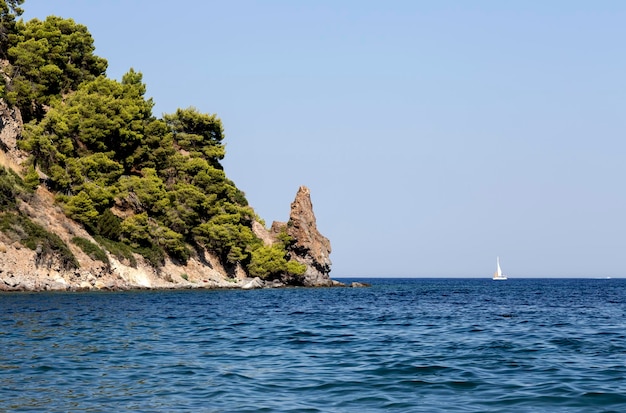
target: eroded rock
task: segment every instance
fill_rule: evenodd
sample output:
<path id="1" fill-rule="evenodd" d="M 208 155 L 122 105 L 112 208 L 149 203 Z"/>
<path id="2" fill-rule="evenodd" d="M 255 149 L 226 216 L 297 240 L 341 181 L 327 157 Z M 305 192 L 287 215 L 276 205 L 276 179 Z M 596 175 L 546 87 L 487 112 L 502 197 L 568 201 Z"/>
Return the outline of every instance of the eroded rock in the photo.
<path id="1" fill-rule="evenodd" d="M 307 269 L 302 278 L 302 285 L 307 286 L 333 286 L 334 284 L 329 275 L 332 263 L 329 256 L 331 252 L 331 245 L 329 240 L 318 231 L 310 195 L 310 190 L 305 186 L 301 186 L 298 191 L 294 200 L 291 205 L 290 219 L 287 223 L 274 222 L 270 231 L 277 235 L 284 230 L 294 239 L 294 243 L 288 247 L 291 257 L 302 264 L 306 265 Z"/>

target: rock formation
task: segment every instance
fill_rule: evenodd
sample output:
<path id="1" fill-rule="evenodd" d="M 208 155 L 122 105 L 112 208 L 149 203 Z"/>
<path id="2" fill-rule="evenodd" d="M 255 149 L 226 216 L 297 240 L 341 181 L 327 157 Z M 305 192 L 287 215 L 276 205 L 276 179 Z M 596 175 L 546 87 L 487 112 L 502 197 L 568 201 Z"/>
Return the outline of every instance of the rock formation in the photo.
<path id="1" fill-rule="evenodd" d="M 259 223 L 253 223 L 253 231 L 267 246 L 277 241 L 277 235 L 283 227 L 293 240 L 287 251 L 295 260 L 306 265 L 306 273 L 301 277 L 286 277 L 276 280 L 265 281 L 258 278 L 251 279 L 239 265 L 235 271 L 227 271 L 218 258 L 209 252 L 198 250 L 184 265 L 166 258 L 163 266 L 157 270 L 135 253 L 137 263 L 132 265 L 107 252 L 108 263 L 100 261 L 84 253 L 72 240 L 77 237 L 96 243 L 89 233 L 78 223 L 68 218 L 55 202 L 53 193 L 41 185 L 30 197 L 27 203 L 18 199 L 17 209 L 36 224 L 59 236 L 72 252 L 81 266 L 77 269 L 68 269 L 53 256 L 42 262 L 39 249 L 31 250 L 22 244 L 21 228 L 15 227 L 8 231 L 0 231 L 0 291 L 91 290 L 162 289 L 197 288 L 273 288 L 293 285 L 312 286 L 324 286 L 343 285 L 330 279 L 330 243 L 317 229 L 309 191 L 305 186 L 301 187 L 291 207 L 291 214 L 288 223 L 274 223 L 273 230 L 267 230 Z M 23 171 L 22 164 L 28 155 L 19 149 L 17 144 L 23 125 L 19 111 L 0 100 L 0 165 L 19 173 Z"/>
<path id="2" fill-rule="evenodd" d="M 17 139 L 21 133 L 22 129 L 22 119 L 19 110 L 13 107 L 9 107 L 3 99 L 0 99 L 0 164 L 15 169 L 20 163 L 26 159 L 26 154 L 18 149 L 17 143 Z"/>
<path id="3" fill-rule="evenodd" d="M 294 200 L 291 205 L 290 217 L 288 223 L 276 222 L 272 224 L 271 232 L 276 236 L 284 229 L 294 241 L 288 248 L 292 258 L 305 265 L 307 269 L 302 278 L 302 285 L 307 286 L 331 286 L 339 284 L 330 279 L 331 261 L 329 257 L 331 250 L 330 241 L 318 231 L 310 195 L 310 191 L 306 186 L 301 186 L 298 191 Z"/>

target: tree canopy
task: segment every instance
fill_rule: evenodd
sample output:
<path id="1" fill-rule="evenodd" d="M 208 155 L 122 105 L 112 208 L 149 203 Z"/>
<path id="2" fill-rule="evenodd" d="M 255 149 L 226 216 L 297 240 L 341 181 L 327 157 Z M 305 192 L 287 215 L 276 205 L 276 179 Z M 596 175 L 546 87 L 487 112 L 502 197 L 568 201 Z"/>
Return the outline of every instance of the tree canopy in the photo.
<path id="1" fill-rule="evenodd" d="M 11 80 L 7 87 L 6 98 L 19 107 L 25 120 L 40 119 L 44 116 L 44 105 L 50 105 L 52 100 L 77 88 L 83 82 L 104 74 L 107 67 L 107 61 L 93 54 L 95 49 L 92 36 L 84 25 L 77 24 L 71 19 L 50 16 L 43 21 L 33 19 L 27 22 L 19 21 L 9 26 L 7 38 L 5 45 L 11 69 L 8 75 Z"/>
<path id="2" fill-rule="evenodd" d="M 161 265 L 166 255 L 185 263 L 197 247 L 205 248 L 218 256 L 227 268 L 240 264 L 251 275 L 269 278 L 285 273 L 293 275 L 303 274 L 305 267 L 290 260 L 284 242 L 267 247 L 251 230 L 255 215 L 244 194 L 226 175 L 221 164 L 225 154 L 223 125 L 217 115 L 203 113 L 192 107 L 180 109 L 159 119 L 152 115 L 153 101 L 145 96 L 146 89 L 141 73 L 131 68 L 119 81 L 108 78 L 105 73 L 107 62 L 94 54 L 93 40 L 86 27 L 68 19 L 52 16 L 44 20 L 16 21 L 22 1 L 0 1 L 0 17 L 6 40 L 10 66 L 4 70 L 8 81 L 2 97 L 19 108 L 26 122 L 19 146 L 31 156 L 25 171 L 28 188 L 37 186 L 39 172 L 45 175 L 47 184 L 68 216 L 84 225 L 109 251 L 130 249 L 141 254 L 155 266 Z"/>
<path id="3" fill-rule="evenodd" d="M 0 0 L 0 58 L 6 59 L 8 56 L 6 52 L 9 46 L 9 35 L 15 33 L 16 22 L 15 18 L 23 13 L 23 10 L 19 7 L 25 0 Z"/>

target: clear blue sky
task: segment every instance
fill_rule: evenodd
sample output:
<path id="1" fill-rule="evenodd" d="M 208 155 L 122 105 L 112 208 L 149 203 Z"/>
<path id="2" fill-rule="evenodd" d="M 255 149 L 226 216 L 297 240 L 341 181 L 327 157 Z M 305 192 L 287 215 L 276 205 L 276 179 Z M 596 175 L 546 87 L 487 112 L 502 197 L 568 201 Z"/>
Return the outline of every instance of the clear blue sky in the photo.
<path id="1" fill-rule="evenodd" d="M 511 277 L 590 276 L 626 277 L 626 1 L 504 1 L 232 0 L 211 1 L 113 0 L 25 0 L 25 19 L 56 14 L 86 25 L 94 37 L 98 55 L 109 60 L 108 76 L 118 80 L 131 67 L 143 73 L 156 117 L 191 105 L 206 113 L 217 113 L 225 124 L 227 148 L 226 173 L 244 191 L 255 210 L 268 223 L 287 220 L 290 204 L 300 184 L 310 187 L 319 229 L 332 241 L 333 277 L 354 276 L 490 277 L 498 254 L 504 271 Z"/>

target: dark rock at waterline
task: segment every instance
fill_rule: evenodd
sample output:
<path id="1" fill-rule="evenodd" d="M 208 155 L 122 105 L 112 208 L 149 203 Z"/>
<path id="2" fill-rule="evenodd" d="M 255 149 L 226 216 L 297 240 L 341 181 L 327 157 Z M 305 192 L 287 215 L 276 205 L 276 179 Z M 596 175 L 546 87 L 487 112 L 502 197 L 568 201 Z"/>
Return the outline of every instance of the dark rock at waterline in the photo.
<path id="1" fill-rule="evenodd" d="M 371 284 L 362 282 L 353 282 L 349 284 L 349 287 L 358 288 L 371 287 Z"/>

